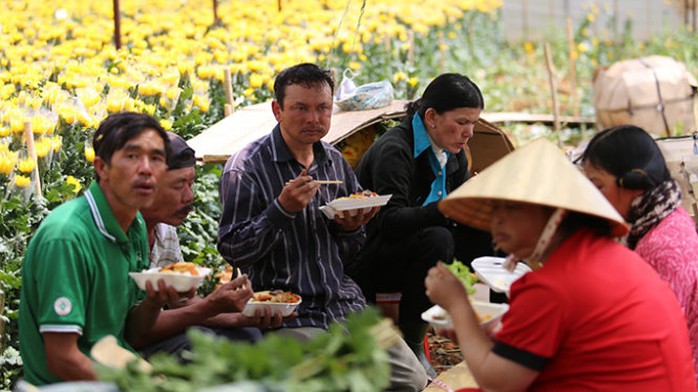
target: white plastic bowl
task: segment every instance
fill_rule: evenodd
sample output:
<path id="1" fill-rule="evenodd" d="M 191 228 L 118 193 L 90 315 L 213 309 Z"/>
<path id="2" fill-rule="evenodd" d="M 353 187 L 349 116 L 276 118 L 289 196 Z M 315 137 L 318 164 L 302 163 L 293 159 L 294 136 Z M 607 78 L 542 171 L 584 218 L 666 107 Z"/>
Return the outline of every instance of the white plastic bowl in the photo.
<path id="1" fill-rule="evenodd" d="M 499 321 L 503 315 L 509 308 L 509 304 L 492 303 L 477 301 L 470 301 L 476 313 L 484 320 L 480 322 L 481 327 L 488 329 Z M 444 309 L 437 305 L 436 305 L 423 312 L 421 316 L 423 320 L 429 322 L 435 329 L 446 328 L 453 328 L 452 320 L 449 314 Z"/>
<path id="2" fill-rule="evenodd" d="M 267 307 L 271 308 L 272 314 L 281 313 L 281 317 L 286 317 L 290 315 L 295 311 L 298 306 L 302 301 L 301 297 L 297 302 L 293 303 L 265 302 L 259 302 L 254 300 L 254 298 L 249 300 L 242 312 L 242 314 L 248 317 L 253 317 L 258 309 L 263 310 Z"/>
<path id="3" fill-rule="evenodd" d="M 198 288 L 203 282 L 205 278 L 212 271 L 208 268 L 202 267 L 196 267 L 199 274 L 197 275 L 191 275 L 187 273 L 164 273 L 158 272 L 160 268 L 154 268 L 141 272 L 130 272 L 129 275 L 133 278 L 137 285 L 142 290 L 146 290 L 146 282 L 150 281 L 152 284 L 155 291 L 159 290 L 157 283 L 160 279 L 164 280 L 167 285 L 174 287 L 177 292 L 186 292 L 194 288 Z"/>
<path id="4" fill-rule="evenodd" d="M 480 280 L 487 285 L 494 291 L 500 293 L 504 293 L 508 296 L 511 285 L 526 273 L 531 272 L 531 268 L 522 262 L 518 262 L 514 271 L 509 271 L 504 268 L 505 258 L 486 256 L 474 259 L 471 265 Z"/>

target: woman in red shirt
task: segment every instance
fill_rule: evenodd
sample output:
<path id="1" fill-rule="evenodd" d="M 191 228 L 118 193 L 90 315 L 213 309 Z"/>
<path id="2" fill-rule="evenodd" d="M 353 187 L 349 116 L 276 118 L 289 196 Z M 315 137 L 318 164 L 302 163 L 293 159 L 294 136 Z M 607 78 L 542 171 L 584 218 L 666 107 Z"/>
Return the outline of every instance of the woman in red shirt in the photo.
<path id="1" fill-rule="evenodd" d="M 626 234 L 628 229 L 621 216 L 596 188 L 551 142 L 540 139 L 510 154 L 464 184 L 440 203 L 439 210 L 453 219 L 491 232 L 498 247 L 510 255 L 510 260 L 523 260 L 534 269 L 512 284 L 510 292 L 510 310 L 503 316 L 501 328 L 493 337 L 488 336 L 480 327 L 463 285 L 442 265 L 432 268 L 425 281 L 428 298 L 448 311 L 455 327 L 447 334 L 457 339 L 467 365 L 483 390 L 573 391 L 578 390 L 695 391 L 694 375 L 686 325 L 681 309 L 671 290 L 638 255 L 614 241 L 613 237 Z"/>

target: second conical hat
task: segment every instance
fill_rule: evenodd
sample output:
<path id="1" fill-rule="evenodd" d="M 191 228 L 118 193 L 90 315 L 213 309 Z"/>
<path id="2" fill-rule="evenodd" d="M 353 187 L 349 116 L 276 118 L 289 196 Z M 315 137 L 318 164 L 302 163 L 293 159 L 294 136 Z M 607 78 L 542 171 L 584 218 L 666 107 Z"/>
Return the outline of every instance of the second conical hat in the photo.
<path id="1" fill-rule="evenodd" d="M 499 200 L 530 203 L 573 211 L 602 218 L 611 223 L 613 236 L 621 236 L 627 233 L 629 229 L 621 216 L 602 194 L 586 177 L 554 144 L 544 139 L 538 139 L 502 158 L 449 194 L 447 198 L 439 202 L 439 210 L 448 217 L 462 223 L 484 230 L 489 231 L 491 226 L 492 200 Z"/>

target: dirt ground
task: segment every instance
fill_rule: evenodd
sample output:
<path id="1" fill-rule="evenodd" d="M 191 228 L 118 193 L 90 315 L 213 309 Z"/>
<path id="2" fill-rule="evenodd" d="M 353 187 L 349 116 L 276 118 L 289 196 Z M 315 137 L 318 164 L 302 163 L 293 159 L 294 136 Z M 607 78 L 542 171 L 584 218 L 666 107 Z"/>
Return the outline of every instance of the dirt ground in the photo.
<path id="1" fill-rule="evenodd" d="M 428 333 L 428 337 L 430 348 L 431 363 L 436 372 L 439 374 L 457 364 L 463 360 L 459 347 L 455 343 L 448 339 L 434 334 L 431 329 Z"/>

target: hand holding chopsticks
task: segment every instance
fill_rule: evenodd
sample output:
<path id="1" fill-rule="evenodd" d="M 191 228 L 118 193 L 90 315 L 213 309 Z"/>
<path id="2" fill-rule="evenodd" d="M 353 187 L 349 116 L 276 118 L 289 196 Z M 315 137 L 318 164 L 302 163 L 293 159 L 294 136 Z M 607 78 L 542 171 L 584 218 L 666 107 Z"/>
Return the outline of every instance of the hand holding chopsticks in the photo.
<path id="1" fill-rule="evenodd" d="M 290 213 L 296 213 L 302 211 L 310 202 L 320 187 L 320 186 L 312 177 L 307 174 L 307 170 L 303 169 L 298 177 L 287 182 L 283 188 L 278 198 L 278 201 L 283 209 Z"/>

